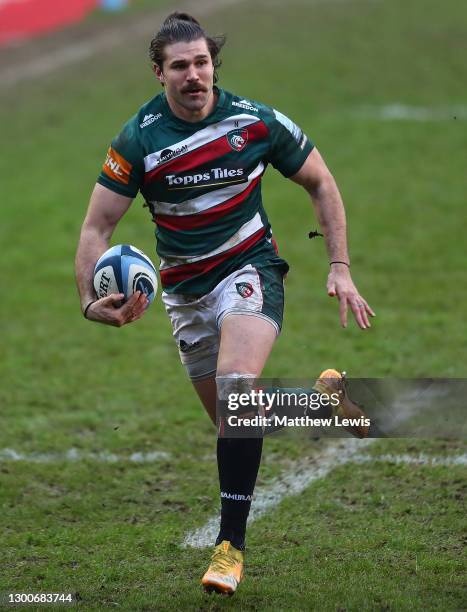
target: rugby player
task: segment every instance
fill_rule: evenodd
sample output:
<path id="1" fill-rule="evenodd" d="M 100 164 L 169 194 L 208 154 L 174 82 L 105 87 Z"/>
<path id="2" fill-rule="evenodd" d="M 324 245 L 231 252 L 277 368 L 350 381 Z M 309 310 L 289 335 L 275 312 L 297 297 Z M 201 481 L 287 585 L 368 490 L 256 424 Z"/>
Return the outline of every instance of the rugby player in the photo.
<path id="1" fill-rule="evenodd" d="M 315 146 L 292 120 L 273 108 L 216 87 L 219 52 L 225 40 L 208 36 L 193 16 L 178 12 L 170 14 L 150 44 L 150 57 L 155 75 L 164 91 L 142 106 L 111 143 L 84 220 L 76 257 L 76 272 L 82 310 L 87 319 L 119 327 L 137 320 L 144 314 L 148 299 L 139 291 L 121 306 L 119 293 L 98 300 L 93 288 L 93 271 L 96 261 L 108 247 L 112 232 L 140 191 L 156 226 L 162 295 L 182 361 L 198 395 L 212 421 L 216 423 L 216 400 L 240 389 L 251 389 L 252 381 L 260 375 L 282 326 L 284 293 L 283 280 L 289 265 L 279 256 L 261 197 L 261 180 L 268 164 L 301 186 L 312 198 L 326 243 L 330 264 L 327 286 L 328 296 L 338 296 L 342 326 L 346 327 L 348 307 L 362 331 L 369 328 L 373 312 L 352 281 L 346 239 L 346 222 L 343 204 L 336 183 Z M 205 589 L 232 594 L 242 578 L 246 524 L 262 452 L 262 437 L 229 438 L 217 437 L 217 457 L 221 496 L 220 528 L 211 564 L 202 581 Z M 342 390 L 341 414 L 354 417 L 363 414 L 343 393 L 341 375 L 334 369 L 318 380 L 316 387 L 321 391 Z M 368 432 L 358 429 L 352 433 L 363 436 Z"/>

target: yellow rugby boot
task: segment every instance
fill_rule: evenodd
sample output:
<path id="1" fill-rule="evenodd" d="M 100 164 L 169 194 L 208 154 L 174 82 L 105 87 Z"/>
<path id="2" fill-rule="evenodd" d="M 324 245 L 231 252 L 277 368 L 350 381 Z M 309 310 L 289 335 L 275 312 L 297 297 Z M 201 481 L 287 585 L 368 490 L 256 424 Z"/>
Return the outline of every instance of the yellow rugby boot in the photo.
<path id="1" fill-rule="evenodd" d="M 343 427 L 353 435 L 360 438 L 364 438 L 368 437 L 369 431 L 369 425 L 365 424 L 367 418 L 361 407 L 348 397 L 345 382 L 345 372 L 341 373 L 334 369 L 326 369 L 320 375 L 314 386 L 318 392 L 329 395 L 338 393 L 340 400 L 338 405 L 332 406 L 333 416 L 341 418 L 352 419 L 359 422 Z"/>
<path id="2" fill-rule="evenodd" d="M 225 540 L 215 547 L 209 568 L 202 578 L 201 582 L 205 591 L 210 593 L 214 591 L 221 594 L 233 595 L 243 576 L 243 561 L 244 557 L 243 552 L 237 549 L 228 541 Z"/>

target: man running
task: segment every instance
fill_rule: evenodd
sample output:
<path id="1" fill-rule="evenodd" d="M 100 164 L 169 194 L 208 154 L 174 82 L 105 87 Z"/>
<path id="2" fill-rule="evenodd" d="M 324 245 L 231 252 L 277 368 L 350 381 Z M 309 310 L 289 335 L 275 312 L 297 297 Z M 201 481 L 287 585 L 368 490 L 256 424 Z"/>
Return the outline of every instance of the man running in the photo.
<path id="1" fill-rule="evenodd" d="M 368 329 L 373 311 L 357 290 L 350 275 L 344 208 L 336 183 L 316 148 L 296 124 L 275 109 L 215 87 L 222 39 L 208 36 L 194 18 L 182 12 L 169 15 L 149 46 L 154 73 L 165 90 L 141 107 L 113 141 L 91 197 L 76 256 L 76 274 L 83 312 L 87 319 L 119 327 L 141 318 L 148 303 L 145 295 L 138 292 L 120 306 L 121 294 L 97 299 L 93 287 L 93 270 L 97 260 L 108 247 L 112 232 L 140 191 L 155 222 L 163 300 L 171 322 L 182 361 L 198 395 L 211 419 L 216 423 L 216 400 L 240 389 L 251 389 L 252 381 L 260 376 L 282 325 L 284 293 L 283 280 L 289 265 L 279 256 L 261 197 L 261 179 L 269 162 L 286 177 L 304 187 L 313 200 L 329 253 L 330 269 L 327 286 L 328 294 L 339 298 L 341 325 L 346 326 L 349 307 L 361 329 Z M 221 496 L 221 522 L 212 562 L 202 581 L 205 589 L 232 594 L 242 578 L 246 524 L 262 452 L 262 438 L 217 438 L 217 456 Z M 341 375 L 333 369 L 315 385 L 321 391 L 342 391 L 341 415 L 354 417 L 363 413 L 344 395 Z M 357 429 L 355 435 L 367 436 L 367 430 Z"/>

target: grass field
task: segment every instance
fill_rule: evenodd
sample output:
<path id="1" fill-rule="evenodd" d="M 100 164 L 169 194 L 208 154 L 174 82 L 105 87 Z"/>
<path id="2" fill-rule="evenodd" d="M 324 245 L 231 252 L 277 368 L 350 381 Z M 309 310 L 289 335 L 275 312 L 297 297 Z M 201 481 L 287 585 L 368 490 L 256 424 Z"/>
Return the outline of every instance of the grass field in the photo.
<path id="1" fill-rule="evenodd" d="M 74 251 L 90 193 L 110 140 L 129 116 L 157 90 L 146 61 L 147 40 L 139 40 L 0 94 L 2 223 L 0 233 L 6 252 L 1 308 L 1 357 L 0 500 L 2 516 L 0 592 L 78 592 L 82 609 L 163 610 L 465 610 L 463 555 L 465 464 L 431 465 L 379 461 L 343 464 L 250 525 L 246 579 L 232 601 L 205 596 L 197 584 L 209 557 L 209 550 L 181 548 L 186 533 L 201 526 L 218 509 L 217 470 L 214 459 L 215 436 L 185 378 L 160 301 L 137 324 L 120 329 L 89 324 L 80 315 L 73 270 Z M 319 148 L 336 177 L 346 202 L 354 280 L 377 314 L 370 332 L 339 328 L 337 307 L 325 294 L 327 263 L 323 242 L 306 240 L 308 231 L 317 227 L 305 193 L 270 169 L 264 182 L 264 197 L 282 255 L 290 262 L 284 332 L 266 368 L 265 376 L 313 378 L 323 367 L 339 367 L 358 377 L 465 377 L 465 274 L 467 117 L 467 7 L 456 1 L 349 0 L 270 2 L 234 3 L 205 15 L 207 29 L 229 34 L 219 85 L 253 99 L 270 103 L 296 120 Z M 267 441 L 259 485 L 271 483 L 294 463 L 318 457 L 324 443 L 281 436 Z M 457 457 L 466 451 L 463 440 L 386 440 L 373 443 L 370 454 Z M 112 242 L 131 242 L 153 255 L 153 227 L 139 198 L 116 231 Z M 131 462 L 132 453 L 167 452 L 154 462 Z M 413 119 L 383 118 L 394 106 Z M 103 453 L 116 455 L 117 461 L 102 460 Z M 105 28 L 105 19 L 99 16 L 95 26 Z"/>

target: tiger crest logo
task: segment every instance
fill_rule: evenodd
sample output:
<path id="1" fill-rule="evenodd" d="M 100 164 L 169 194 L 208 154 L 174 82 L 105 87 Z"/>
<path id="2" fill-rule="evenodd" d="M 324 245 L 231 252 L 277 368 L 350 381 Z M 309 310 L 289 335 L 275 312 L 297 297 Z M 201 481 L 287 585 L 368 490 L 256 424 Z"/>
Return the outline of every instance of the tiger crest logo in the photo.
<path id="1" fill-rule="evenodd" d="M 238 152 L 244 149 L 248 141 L 248 130 L 246 128 L 233 130 L 227 133 L 226 137 L 228 142 L 232 149 Z"/>
<path id="2" fill-rule="evenodd" d="M 254 290 L 252 284 L 248 282 L 239 282 L 241 283 L 236 283 L 236 287 L 237 291 L 242 298 L 247 298 L 251 296 L 254 292 Z"/>

